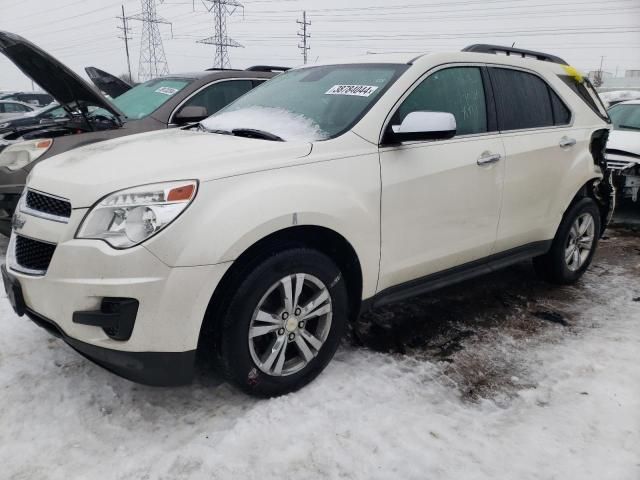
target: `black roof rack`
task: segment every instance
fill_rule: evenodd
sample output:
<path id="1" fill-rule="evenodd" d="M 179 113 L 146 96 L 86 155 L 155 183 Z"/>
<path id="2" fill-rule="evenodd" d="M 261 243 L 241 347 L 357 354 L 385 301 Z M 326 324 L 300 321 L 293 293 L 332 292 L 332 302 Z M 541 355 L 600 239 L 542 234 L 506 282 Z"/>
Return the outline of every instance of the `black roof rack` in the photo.
<path id="1" fill-rule="evenodd" d="M 485 53 L 494 54 L 504 54 L 508 56 L 518 56 L 524 58 L 533 58 L 538 60 L 567 65 L 566 61 L 559 57 L 541 52 L 517 48 L 512 47 L 484 44 L 474 44 L 464 48 L 462 51 L 467 52 Z"/>
<path id="2" fill-rule="evenodd" d="M 246 71 L 269 72 L 283 72 L 287 71 L 291 68 L 289 67 L 276 66 L 264 65 L 255 65 L 257 66 L 252 66 L 246 69 Z"/>

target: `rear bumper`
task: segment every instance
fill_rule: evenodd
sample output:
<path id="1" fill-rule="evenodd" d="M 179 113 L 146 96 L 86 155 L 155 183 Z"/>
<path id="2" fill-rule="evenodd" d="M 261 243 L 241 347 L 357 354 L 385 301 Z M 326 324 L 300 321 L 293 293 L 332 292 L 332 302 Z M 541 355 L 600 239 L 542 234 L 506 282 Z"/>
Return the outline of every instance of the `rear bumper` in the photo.
<path id="1" fill-rule="evenodd" d="M 26 314 L 32 321 L 52 334 L 63 339 L 66 343 L 83 356 L 111 372 L 135 382 L 155 386 L 174 386 L 187 384 L 192 381 L 194 372 L 196 350 L 181 352 L 127 352 L 100 347 L 86 343 L 70 337 L 54 322 L 27 308 Z"/>

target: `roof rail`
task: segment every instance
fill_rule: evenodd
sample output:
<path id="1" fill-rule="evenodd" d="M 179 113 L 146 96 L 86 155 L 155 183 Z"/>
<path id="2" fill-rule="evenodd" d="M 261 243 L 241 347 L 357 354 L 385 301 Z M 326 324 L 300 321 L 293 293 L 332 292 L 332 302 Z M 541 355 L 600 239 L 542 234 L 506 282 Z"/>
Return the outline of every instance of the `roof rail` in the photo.
<path id="1" fill-rule="evenodd" d="M 252 66 L 246 69 L 246 71 L 267 72 L 284 72 L 290 70 L 290 67 L 275 66 L 265 65 L 255 65 L 257 66 Z"/>
<path id="2" fill-rule="evenodd" d="M 474 44 L 464 48 L 462 52 L 470 52 L 496 54 L 504 54 L 508 56 L 518 56 L 524 58 L 533 58 L 538 60 L 567 65 L 566 61 L 559 57 L 541 52 L 517 48 L 486 44 Z"/>
<path id="3" fill-rule="evenodd" d="M 208 68 L 204 71 L 243 71 L 240 69 L 228 68 L 224 68 L 212 67 L 213 68 Z"/>

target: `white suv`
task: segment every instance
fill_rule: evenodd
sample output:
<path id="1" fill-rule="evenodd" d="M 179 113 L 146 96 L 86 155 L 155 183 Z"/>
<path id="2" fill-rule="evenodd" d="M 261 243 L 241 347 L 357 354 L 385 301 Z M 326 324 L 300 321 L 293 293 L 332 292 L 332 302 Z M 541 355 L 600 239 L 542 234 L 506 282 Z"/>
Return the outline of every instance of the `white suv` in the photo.
<path id="1" fill-rule="evenodd" d="M 609 128 L 607 114 L 589 83 L 557 57 L 505 48 L 474 46 L 462 52 L 413 56 L 372 56 L 346 62 L 307 66 L 278 76 L 193 128 L 143 134 L 83 147 L 48 159 L 33 170 L 15 218 L 3 277 L 15 310 L 60 336 L 76 350 L 110 370 L 135 381 L 160 385 L 187 383 L 193 376 L 196 353 L 213 353 L 225 377 L 253 395 L 270 396 L 292 391 L 311 381 L 329 363 L 350 321 L 366 308 L 408 297 L 532 257 L 539 273 L 557 283 L 575 282 L 588 267 L 611 207 L 609 182 L 603 181 L 603 153 Z"/>

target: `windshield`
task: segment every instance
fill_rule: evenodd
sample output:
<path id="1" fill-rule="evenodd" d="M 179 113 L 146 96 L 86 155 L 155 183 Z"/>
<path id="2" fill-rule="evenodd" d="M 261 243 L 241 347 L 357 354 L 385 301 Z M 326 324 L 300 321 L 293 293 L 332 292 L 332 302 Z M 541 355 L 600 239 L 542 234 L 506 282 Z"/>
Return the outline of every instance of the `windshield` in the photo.
<path id="1" fill-rule="evenodd" d="M 630 104 L 622 105 L 620 104 L 613 107 L 609 110 L 609 115 L 613 123 L 614 129 L 640 130 L 640 104 Z"/>
<path id="2" fill-rule="evenodd" d="M 140 119 L 146 117 L 161 106 L 177 93 L 189 84 L 193 80 L 187 79 L 155 79 L 139 85 L 126 92 L 111 101 L 125 114 L 128 119 Z"/>
<path id="3" fill-rule="evenodd" d="M 281 74 L 246 94 L 216 114 L 202 122 L 203 127 L 209 130 L 231 132 L 235 129 L 248 129 L 261 130 L 278 136 L 285 140 L 320 140 L 336 137 L 352 127 L 381 96 L 384 92 L 407 67 L 407 65 L 385 64 L 348 64 L 304 68 Z"/>

